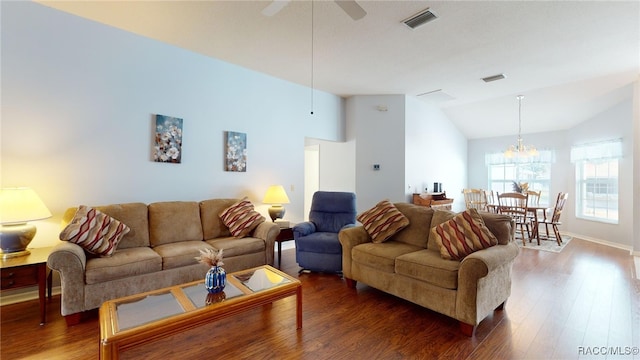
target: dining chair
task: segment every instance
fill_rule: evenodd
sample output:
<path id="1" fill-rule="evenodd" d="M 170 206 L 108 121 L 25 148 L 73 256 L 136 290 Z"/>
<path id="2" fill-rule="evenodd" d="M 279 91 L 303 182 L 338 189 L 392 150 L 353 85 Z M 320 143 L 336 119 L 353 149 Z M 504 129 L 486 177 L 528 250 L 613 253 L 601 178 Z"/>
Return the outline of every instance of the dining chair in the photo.
<path id="1" fill-rule="evenodd" d="M 508 193 L 497 193 L 498 203 L 499 204 L 498 209 L 499 213 L 505 214 L 510 216 L 516 221 L 516 229 L 519 225 L 521 236 L 522 236 L 523 246 L 526 245 L 525 238 L 525 233 L 524 229 L 526 228 L 527 235 L 530 239 L 530 230 L 529 228 L 530 220 L 527 216 L 528 212 L 528 196 L 529 195 L 515 192 Z"/>
<path id="2" fill-rule="evenodd" d="M 528 190 L 524 192 L 528 195 L 529 199 L 528 201 L 528 205 L 538 206 L 539 204 L 542 190 L 538 191 L 530 190 Z"/>
<path id="3" fill-rule="evenodd" d="M 545 224 L 546 235 L 549 239 L 549 225 L 551 225 L 558 245 L 561 245 L 562 239 L 558 229 L 558 225 L 561 225 L 560 218 L 565 204 L 568 198 L 568 193 L 564 193 L 560 192 L 557 197 L 556 202 L 554 208 L 548 210 L 552 210 L 550 217 L 547 216 L 547 212 L 545 212 L 543 220 L 539 223 Z"/>
<path id="4" fill-rule="evenodd" d="M 538 245 L 540 245 L 538 232 L 539 230 L 536 226 L 541 222 L 537 220 L 541 218 L 539 217 L 538 211 L 544 212 L 545 209 L 531 209 L 531 207 L 538 207 L 540 203 L 540 199 L 542 190 L 536 191 L 532 190 L 529 190 L 522 192 L 528 194 L 528 203 L 529 211 L 527 215 L 530 225 L 536 227 L 532 230 L 537 239 Z"/>
<path id="5" fill-rule="evenodd" d="M 485 195 L 487 199 L 487 210 L 492 213 L 498 213 L 498 203 L 495 194 L 493 190 L 485 190 Z"/>
<path id="6" fill-rule="evenodd" d="M 487 204 L 488 204 L 485 190 L 479 189 L 463 189 L 464 200 L 467 209 L 473 208 L 479 211 L 487 211 Z"/>

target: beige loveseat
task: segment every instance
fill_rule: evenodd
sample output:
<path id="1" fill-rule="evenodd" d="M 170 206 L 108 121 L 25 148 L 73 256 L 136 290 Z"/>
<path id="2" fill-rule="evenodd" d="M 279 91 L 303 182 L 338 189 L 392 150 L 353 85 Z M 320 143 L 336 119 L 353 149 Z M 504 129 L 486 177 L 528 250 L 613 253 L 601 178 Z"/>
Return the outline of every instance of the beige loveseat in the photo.
<path id="1" fill-rule="evenodd" d="M 343 248 L 343 273 L 349 288 L 355 288 L 357 281 L 459 320 L 462 332 L 468 336 L 472 336 L 476 326 L 495 309 L 502 309 L 511 292 L 511 268 L 520 248 L 514 243 L 514 224 L 510 217 L 503 215 L 480 213 L 486 225 L 498 240 L 498 245 L 472 253 L 460 261 L 442 259 L 438 244 L 430 238 L 431 228 L 453 217 L 454 213 L 406 203 L 395 203 L 396 208 L 409 219 L 410 224 L 383 243 L 374 243 L 362 225 L 340 231 L 339 238 Z"/>
<path id="2" fill-rule="evenodd" d="M 46 262 L 50 268 L 59 272 L 61 281 L 61 312 L 69 325 L 80 322 L 84 311 L 97 308 L 107 300 L 196 280 L 203 279 L 207 270 L 206 265 L 198 263 L 195 257 L 200 255 L 199 250 L 204 248 L 223 249 L 224 267 L 227 273 L 266 264 L 273 264 L 275 238 L 280 231 L 278 225 L 271 222 L 262 222 L 245 238 L 234 238 L 220 219 L 219 214 L 239 200 L 236 199 L 212 199 L 199 202 L 160 202 L 148 204 L 136 203 L 118 204 L 94 207 L 98 210 L 122 222 L 131 229 L 122 239 L 111 257 L 99 257 L 87 253 L 79 246 L 71 242 L 63 241 L 56 245 Z M 63 216 L 63 229 L 73 218 L 77 208 L 70 208 Z"/>

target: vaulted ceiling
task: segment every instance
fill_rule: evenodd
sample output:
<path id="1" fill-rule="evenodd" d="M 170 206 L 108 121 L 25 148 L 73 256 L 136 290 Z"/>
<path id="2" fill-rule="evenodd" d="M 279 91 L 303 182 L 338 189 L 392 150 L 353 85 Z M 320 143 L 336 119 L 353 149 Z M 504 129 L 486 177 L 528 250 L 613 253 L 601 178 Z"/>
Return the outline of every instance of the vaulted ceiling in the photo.
<path id="1" fill-rule="evenodd" d="M 640 1 L 357 1 L 367 14 L 363 19 L 353 20 L 332 0 L 301 1 L 292 0 L 273 16 L 262 14 L 271 1 L 40 1 L 44 5 L 293 82 L 345 97 L 372 94 L 405 94 L 415 96 L 437 90 L 451 97 L 425 95 L 418 98 L 438 105 L 469 139 L 517 134 L 518 126 L 518 94 L 526 95 L 522 106 L 522 133 L 530 133 L 568 129 L 629 97 L 629 85 L 640 78 Z M 415 29 L 406 26 L 402 21 L 427 8 L 437 15 L 437 19 Z M 486 83 L 481 78 L 502 73 L 507 77 L 502 80 Z"/>

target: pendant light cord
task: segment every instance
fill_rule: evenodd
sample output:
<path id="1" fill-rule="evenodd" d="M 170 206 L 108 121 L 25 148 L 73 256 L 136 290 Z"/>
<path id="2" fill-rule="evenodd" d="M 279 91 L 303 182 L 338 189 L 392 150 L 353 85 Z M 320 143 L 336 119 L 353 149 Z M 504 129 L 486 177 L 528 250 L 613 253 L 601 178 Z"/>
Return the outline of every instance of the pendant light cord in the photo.
<path id="1" fill-rule="evenodd" d="M 311 3 L 311 109 L 310 114 L 313 115 L 314 113 L 314 57 L 314 1 L 312 0 Z"/>

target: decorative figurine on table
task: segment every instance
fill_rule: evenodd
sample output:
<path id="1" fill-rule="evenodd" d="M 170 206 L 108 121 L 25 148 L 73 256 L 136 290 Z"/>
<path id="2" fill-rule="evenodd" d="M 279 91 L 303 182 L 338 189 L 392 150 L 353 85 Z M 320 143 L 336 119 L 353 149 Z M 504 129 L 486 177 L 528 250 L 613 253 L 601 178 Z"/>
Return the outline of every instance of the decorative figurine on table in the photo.
<path id="1" fill-rule="evenodd" d="M 222 292 L 226 284 L 226 272 L 221 266 L 225 264 L 222 262 L 223 250 L 216 251 L 208 248 L 200 251 L 200 256 L 195 258 L 199 262 L 207 265 L 210 267 L 205 276 L 205 286 L 208 292 L 212 294 Z"/>

